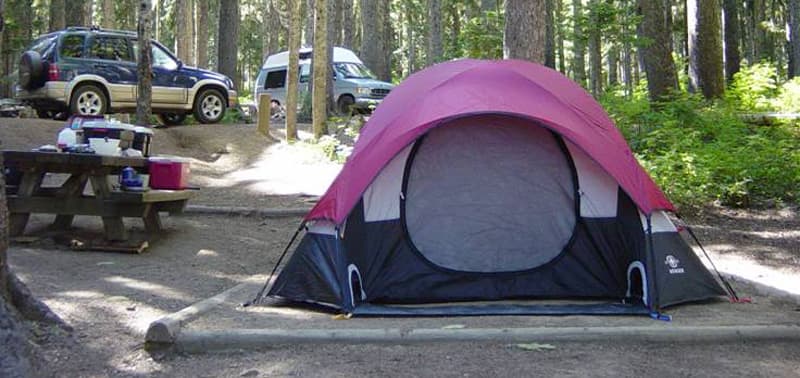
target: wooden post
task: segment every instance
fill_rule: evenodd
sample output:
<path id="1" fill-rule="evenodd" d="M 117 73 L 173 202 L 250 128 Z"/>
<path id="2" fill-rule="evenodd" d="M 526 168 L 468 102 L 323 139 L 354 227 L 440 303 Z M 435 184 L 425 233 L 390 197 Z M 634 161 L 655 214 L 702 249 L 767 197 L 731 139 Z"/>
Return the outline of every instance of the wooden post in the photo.
<path id="1" fill-rule="evenodd" d="M 269 131 L 271 114 L 271 96 L 268 94 L 261 94 L 258 100 L 259 102 L 257 124 L 257 131 L 271 140 L 274 140 Z"/>

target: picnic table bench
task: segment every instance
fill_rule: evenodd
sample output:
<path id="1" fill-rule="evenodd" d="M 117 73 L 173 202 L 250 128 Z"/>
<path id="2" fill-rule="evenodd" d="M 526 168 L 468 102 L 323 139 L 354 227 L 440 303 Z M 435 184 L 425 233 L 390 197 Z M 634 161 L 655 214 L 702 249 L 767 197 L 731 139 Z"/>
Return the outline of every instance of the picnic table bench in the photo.
<path id="1" fill-rule="evenodd" d="M 100 216 L 103 222 L 106 239 L 114 241 L 128 240 L 122 217 L 141 217 L 149 234 L 156 234 L 162 230 L 159 212 L 180 213 L 195 192 L 188 190 L 151 190 L 136 192 L 115 190 L 107 176 L 117 174 L 125 167 L 134 167 L 141 173 L 147 173 L 148 162 L 146 158 L 30 151 L 3 151 L 3 163 L 6 168 L 12 168 L 21 175 L 18 185 L 9 187 L 7 199 L 10 216 L 9 231 L 12 236 L 22 235 L 32 213 L 57 214 L 53 226 L 60 229 L 70 228 L 75 215 Z M 46 173 L 70 174 L 68 178 L 58 187 L 42 187 Z M 89 181 L 92 188 L 93 195 L 83 194 Z"/>

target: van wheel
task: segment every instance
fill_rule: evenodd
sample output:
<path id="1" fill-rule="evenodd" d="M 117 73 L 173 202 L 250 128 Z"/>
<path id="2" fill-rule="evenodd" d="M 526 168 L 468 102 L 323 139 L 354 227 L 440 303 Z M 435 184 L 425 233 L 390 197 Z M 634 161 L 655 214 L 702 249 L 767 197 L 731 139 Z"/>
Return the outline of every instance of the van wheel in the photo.
<path id="1" fill-rule="evenodd" d="M 353 111 L 353 107 L 355 103 L 355 99 L 350 95 L 343 95 L 338 99 L 337 104 L 337 109 L 341 115 L 352 115 Z"/>
<path id="2" fill-rule="evenodd" d="M 225 113 L 226 107 L 226 101 L 222 94 L 217 89 L 206 89 L 199 94 L 195 100 L 194 109 L 194 115 L 197 120 L 203 124 L 216 123 L 222 119 Z"/>
<path id="3" fill-rule="evenodd" d="M 103 90 L 95 85 L 91 84 L 87 84 L 82 86 L 81 86 L 73 92 L 70 103 L 70 111 L 72 115 L 89 116 L 102 116 L 108 111 L 108 100 Z"/>

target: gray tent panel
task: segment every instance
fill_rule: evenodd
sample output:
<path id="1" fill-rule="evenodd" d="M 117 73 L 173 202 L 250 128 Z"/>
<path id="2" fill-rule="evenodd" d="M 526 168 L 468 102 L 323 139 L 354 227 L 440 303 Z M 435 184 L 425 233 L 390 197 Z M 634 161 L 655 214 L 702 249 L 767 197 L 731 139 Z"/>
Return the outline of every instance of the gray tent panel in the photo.
<path id="1" fill-rule="evenodd" d="M 409 168 L 405 196 L 405 220 L 411 241 L 424 257 L 440 267 L 464 272 L 504 272 L 528 270 L 546 264 L 561 253 L 573 235 L 576 222 L 573 171 L 562 147 L 552 133 L 541 127 L 530 127 L 529 121 L 509 118 L 495 118 L 492 124 L 486 124 L 486 118 L 464 118 L 431 130 L 414 154 Z"/>

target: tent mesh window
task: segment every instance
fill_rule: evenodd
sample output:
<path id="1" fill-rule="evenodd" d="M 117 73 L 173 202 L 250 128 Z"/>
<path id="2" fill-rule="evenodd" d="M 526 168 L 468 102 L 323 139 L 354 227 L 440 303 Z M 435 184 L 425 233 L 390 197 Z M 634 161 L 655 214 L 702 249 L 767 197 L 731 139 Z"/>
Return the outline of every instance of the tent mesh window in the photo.
<path id="1" fill-rule="evenodd" d="M 437 266 L 455 271 L 487 273 L 524 271 L 544 265 L 561 254 L 573 235 L 576 223 L 575 198 L 572 167 L 556 137 L 548 129 L 531 125 L 530 121 L 501 117 L 470 117 L 449 122 L 430 131 L 415 151 L 406 172 L 404 215 L 405 225 L 412 243 L 422 256 Z"/>

